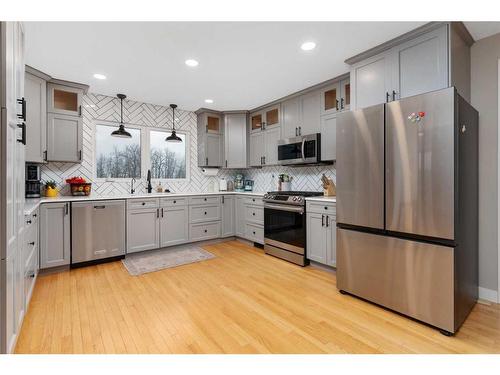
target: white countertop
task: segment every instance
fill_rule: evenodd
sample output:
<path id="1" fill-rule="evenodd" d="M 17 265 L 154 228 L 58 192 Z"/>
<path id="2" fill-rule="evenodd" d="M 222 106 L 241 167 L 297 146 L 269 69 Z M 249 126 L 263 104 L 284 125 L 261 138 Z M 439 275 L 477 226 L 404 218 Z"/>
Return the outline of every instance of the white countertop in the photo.
<path id="1" fill-rule="evenodd" d="M 41 203 L 60 202 L 89 201 L 105 200 L 128 199 L 162 198 L 207 195 L 226 195 L 230 194 L 239 195 L 262 196 L 266 193 L 264 192 L 247 192 L 225 191 L 221 191 L 219 192 L 200 192 L 178 193 L 170 193 L 130 194 L 103 196 L 94 195 L 86 196 L 66 196 L 60 195 L 56 197 L 27 198 L 25 201 L 24 214 L 27 215 L 31 214 Z"/>
<path id="2" fill-rule="evenodd" d="M 328 203 L 336 203 L 336 196 L 330 197 L 322 196 L 319 196 L 315 197 L 306 197 L 305 200 L 308 201 L 314 201 Z"/>

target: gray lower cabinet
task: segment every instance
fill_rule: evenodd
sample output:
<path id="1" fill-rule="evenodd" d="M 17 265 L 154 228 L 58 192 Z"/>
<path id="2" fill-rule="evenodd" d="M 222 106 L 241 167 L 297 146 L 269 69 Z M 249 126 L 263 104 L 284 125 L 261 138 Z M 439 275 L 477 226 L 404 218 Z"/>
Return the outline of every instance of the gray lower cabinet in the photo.
<path id="1" fill-rule="evenodd" d="M 245 220 L 245 202 L 244 197 L 240 196 L 236 196 L 235 199 L 235 235 L 239 237 L 245 237 L 245 229 L 246 231 L 245 225 L 246 221 Z"/>
<path id="2" fill-rule="evenodd" d="M 70 205 L 67 201 L 66 203 L 45 203 L 41 205 L 40 212 L 40 268 L 43 269 L 70 264 L 70 248 L 71 244 L 70 237 Z"/>
<path id="3" fill-rule="evenodd" d="M 55 113 L 49 113 L 47 120 L 47 161 L 72 162 L 81 162 L 82 158 L 83 125 L 83 121 L 82 117 Z"/>
<path id="4" fill-rule="evenodd" d="M 219 238 L 221 234 L 221 224 L 220 220 L 215 222 L 210 222 L 194 224 L 191 224 L 190 229 L 190 241 L 197 241 L 213 239 Z"/>
<path id="5" fill-rule="evenodd" d="M 160 239 L 159 208 L 144 208 L 146 209 L 128 210 L 127 217 L 127 253 L 132 253 L 159 248 Z"/>
<path id="6" fill-rule="evenodd" d="M 40 163 L 45 162 L 46 157 L 45 153 L 47 149 L 46 141 L 47 115 L 46 86 L 46 80 L 29 73 L 25 73 L 25 97 L 27 105 L 26 128 L 26 162 L 33 162 Z"/>
<path id="7" fill-rule="evenodd" d="M 307 258 L 313 261 L 334 267 L 336 266 L 336 210 L 335 203 L 325 202 L 327 203 L 317 202 L 307 202 L 306 213 L 307 253 Z"/>
<path id="8" fill-rule="evenodd" d="M 188 206 L 177 206 L 173 205 L 173 206 L 161 208 L 160 229 L 160 247 L 165 247 L 185 243 L 189 241 L 189 227 Z"/>
<path id="9" fill-rule="evenodd" d="M 235 196 L 226 196 L 222 195 L 222 231 L 221 236 L 224 237 L 235 236 L 235 229 L 236 225 L 235 218 Z"/>

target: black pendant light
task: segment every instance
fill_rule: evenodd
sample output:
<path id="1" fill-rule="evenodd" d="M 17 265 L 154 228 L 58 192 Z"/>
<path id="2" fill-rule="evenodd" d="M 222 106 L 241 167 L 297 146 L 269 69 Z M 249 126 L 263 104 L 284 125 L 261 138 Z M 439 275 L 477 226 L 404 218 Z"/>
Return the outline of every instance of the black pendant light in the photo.
<path id="1" fill-rule="evenodd" d="M 126 95 L 122 94 L 117 94 L 117 97 L 120 99 L 121 103 L 121 118 L 119 128 L 111 133 L 111 136 L 123 138 L 130 138 L 132 137 L 130 133 L 126 131 L 123 122 L 123 101 L 126 97 Z"/>
<path id="2" fill-rule="evenodd" d="M 170 106 L 172 109 L 173 123 L 173 127 L 171 135 L 166 138 L 166 141 L 169 142 L 173 142 L 178 143 L 182 142 L 182 139 L 178 136 L 176 135 L 175 126 L 175 108 L 178 106 L 175 104 L 170 104 Z"/>

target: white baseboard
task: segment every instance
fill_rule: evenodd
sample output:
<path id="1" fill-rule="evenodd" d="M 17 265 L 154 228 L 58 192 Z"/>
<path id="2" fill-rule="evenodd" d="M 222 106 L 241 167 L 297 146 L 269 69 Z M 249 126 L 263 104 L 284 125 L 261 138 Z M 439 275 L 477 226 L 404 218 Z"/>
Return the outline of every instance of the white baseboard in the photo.
<path id="1" fill-rule="evenodd" d="M 481 287 L 479 287 L 479 298 L 485 300 L 492 302 L 497 303 L 499 302 L 498 297 L 498 293 L 497 291 Z"/>

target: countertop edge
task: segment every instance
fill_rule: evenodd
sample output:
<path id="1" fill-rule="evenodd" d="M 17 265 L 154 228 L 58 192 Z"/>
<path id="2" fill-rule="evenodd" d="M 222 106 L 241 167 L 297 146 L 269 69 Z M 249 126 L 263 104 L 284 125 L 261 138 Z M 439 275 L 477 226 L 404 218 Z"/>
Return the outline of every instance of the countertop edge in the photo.
<path id="1" fill-rule="evenodd" d="M 159 198 L 184 197 L 193 196 L 218 195 L 232 195 L 263 196 L 266 192 L 247 192 L 225 191 L 221 191 L 217 192 L 204 192 L 182 193 L 169 193 L 163 194 L 159 193 L 145 194 L 129 195 L 95 196 L 59 196 L 52 198 L 45 197 L 37 198 L 28 198 L 25 200 L 24 211 L 24 215 L 29 215 L 39 207 L 42 203 L 61 203 L 66 202 L 89 201 L 109 200 L 132 199 Z"/>

